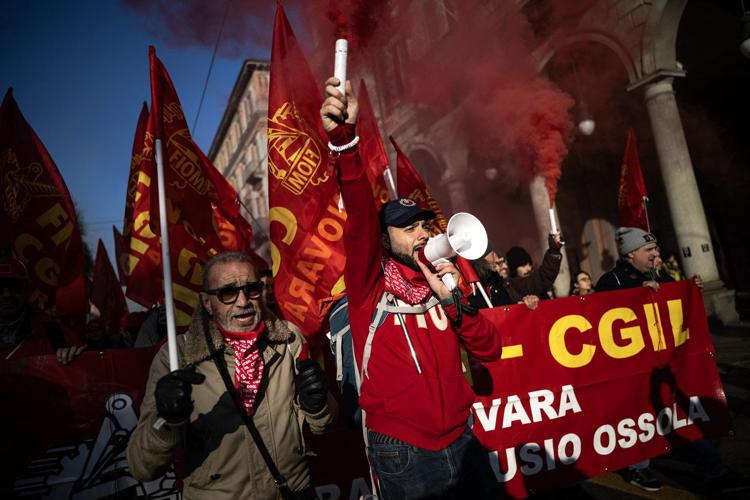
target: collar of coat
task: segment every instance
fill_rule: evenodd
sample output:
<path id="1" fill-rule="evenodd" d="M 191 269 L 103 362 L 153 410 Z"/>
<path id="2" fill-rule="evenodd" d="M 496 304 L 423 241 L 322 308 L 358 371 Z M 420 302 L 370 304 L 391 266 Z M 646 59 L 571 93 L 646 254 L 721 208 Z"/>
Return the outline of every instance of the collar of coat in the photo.
<path id="1" fill-rule="evenodd" d="M 204 332 L 203 319 L 204 309 L 200 302 L 193 314 L 189 328 L 185 335 L 185 347 L 183 353 L 185 364 L 195 364 L 210 358 L 211 354 Z M 261 338 L 261 344 L 284 348 L 286 344 L 290 343 L 295 339 L 295 334 L 284 321 L 275 316 L 272 312 L 266 309 L 262 317 L 266 327 L 265 331 Z M 226 350 L 231 353 L 231 346 L 227 346 L 225 339 L 216 324 L 209 319 L 208 324 L 210 336 L 215 351 Z"/>

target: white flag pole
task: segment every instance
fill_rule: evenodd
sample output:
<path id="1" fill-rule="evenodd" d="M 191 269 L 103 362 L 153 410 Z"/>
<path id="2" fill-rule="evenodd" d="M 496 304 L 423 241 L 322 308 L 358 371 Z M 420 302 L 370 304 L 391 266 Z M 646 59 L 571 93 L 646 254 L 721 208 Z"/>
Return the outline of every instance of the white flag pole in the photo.
<path id="1" fill-rule="evenodd" d="M 179 367 L 176 339 L 176 332 L 174 314 L 172 282 L 170 261 L 168 227 L 168 222 L 165 191 L 162 142 L 159 138 L 155 140 L 155 154 L 157 173 L 157 182 L 159 203 L 161 242 L 163 275 L 167 329 L 168 350 L 170 365 L 170 371 L 176 371 Z M 166 421 L 159 417 L 152 427 L 159 430 Z"/>
<path id="2" fill-rule="evenodd" d="M 394 200 L 398 199 L 398 196 L 396 187 L 390 168 L 387 166 L 383 172 L 383 175 L 385 179 L 387 187 L 390 191 L 391 199 Z"/>

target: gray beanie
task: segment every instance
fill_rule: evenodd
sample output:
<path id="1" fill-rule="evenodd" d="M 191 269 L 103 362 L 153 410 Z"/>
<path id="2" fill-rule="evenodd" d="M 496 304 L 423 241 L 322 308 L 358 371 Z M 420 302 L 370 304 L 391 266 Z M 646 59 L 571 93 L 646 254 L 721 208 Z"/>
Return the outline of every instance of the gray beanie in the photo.
<path id="1" fill-rule="evenodd" d="M 621 257 L 649 243 L 656 243 L 657 241 L 654 235 L 639 228 L 631 227 L 621 227 L 616 230 L 615 236 L 618 246 Z"/>

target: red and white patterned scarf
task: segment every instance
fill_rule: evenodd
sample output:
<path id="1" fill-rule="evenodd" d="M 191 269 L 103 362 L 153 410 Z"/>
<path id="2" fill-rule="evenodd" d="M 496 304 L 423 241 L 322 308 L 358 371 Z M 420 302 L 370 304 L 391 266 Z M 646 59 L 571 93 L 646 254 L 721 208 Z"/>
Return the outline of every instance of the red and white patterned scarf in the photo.
<path id="1" fill-rule="evenodd" d="M 390 292 L 398 298 L 411 305 L 419 304 L 426 300 L 430 294 L 431 290 L 425 279 L 423 274 L 395 261 L 391 256 L 383 256 L 383 265 L 386 291 Z"/>
<path id="2" fill-rule="evenodd" d="M 265 330 L 265 323 L 261 321 L 254 331 L 246 332 L 231 332 L 219 327 L 225 338 L 227 344 L 233 347 L 235 367 L 235 386 L 248 414 L 252 414 L 254 404 L 261 381 L 264 365 L 263 359 L 258 348 L 257 341 Z"/>

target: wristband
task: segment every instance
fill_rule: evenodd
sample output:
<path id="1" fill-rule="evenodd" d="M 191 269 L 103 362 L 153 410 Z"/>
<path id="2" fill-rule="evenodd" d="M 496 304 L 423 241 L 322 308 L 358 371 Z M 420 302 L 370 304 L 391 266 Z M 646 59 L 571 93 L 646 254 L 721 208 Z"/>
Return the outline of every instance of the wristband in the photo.
<path id="1" fill-rule="evenodd" d="M 352 148 L 358 144 L 359 140 L 359 136 L 357 134 L 352 141 L 346 144 L 340 146 L 336 146 L 329 141 L 328 146 L 331 151 L 336 153 L 340 153 L 347 150 Z"/>

